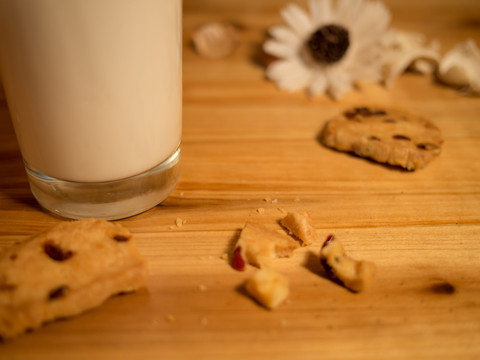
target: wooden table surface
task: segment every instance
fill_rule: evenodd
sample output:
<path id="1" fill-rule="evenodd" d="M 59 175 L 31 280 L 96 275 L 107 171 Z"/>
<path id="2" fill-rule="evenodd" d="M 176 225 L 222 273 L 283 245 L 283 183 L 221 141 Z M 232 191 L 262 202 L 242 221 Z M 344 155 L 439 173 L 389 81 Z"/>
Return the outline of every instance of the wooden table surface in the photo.
<path id="1" fill-rule="evenodd" d="M 480 359 L 480 100 L 436 83 L 431 76 L 404 74 L 388 90 L 379 85 L 366 85 L 336 102 L 324 96 L 309 100 L 303 93 L 283 93 L 264 78 L 264 70 L 255 59 L 268 27 L 281 21 L 277 12 L 286 2 L 269 0 L 184 0 L 184 123 L 182 173 L 178 187 L 163 204 L 138 216 L 120 221 L 136 235 L 139 249 L 149 263 L 151 275 L 146 289 L 130 295 L 111 298 L 101 307 L 76 318 L 56 322 L 0 345 L 0 359 L 397 359 Z M 316 138 L 325 121 L 349 105 L 401 106 L 438 124 L 445 138 L 442 154 L 423 170 L 407 173 L 322 147 Z M 276 260 L 275 268 L 289 278 L 292 290 L 289 300 L 273 311 L 264 310 L 244 294 L 242 283 L 255 271 L 250 267 L 244 273 L 233 270 L 221 255 L 229 252 L 246 220 L 256 220 L 276 230 L 281 208 L 286 211 L 308 210 L 316 226 L 320 241 L 296 251 L 292 258 Z M 61 221 L 41 210 L 30 193 L 3 94 L 0 103 L 0 249 Z M 440 39 L 442 53 L 469 36 L 480 45 L 480 2 L 473 0 L 393 0 L 386 2 L 392 12 L 394 27 L 423 33 L 428 40 Z M 318 253 L 322 240 L 330 233 L 337 235 L 351 256 L 376 262 L 378 272 L 375 281 L 362 293 L 354 294 L 319 275 Z M 240 48 L 225 60 L 210 60 L 199 57 L 192 49 L 190 41 L 192 30 L 201 23 L 226 19 L 242 25 Z M 187 221 L 180 228 L 174 224 L 177 218 Z"/>

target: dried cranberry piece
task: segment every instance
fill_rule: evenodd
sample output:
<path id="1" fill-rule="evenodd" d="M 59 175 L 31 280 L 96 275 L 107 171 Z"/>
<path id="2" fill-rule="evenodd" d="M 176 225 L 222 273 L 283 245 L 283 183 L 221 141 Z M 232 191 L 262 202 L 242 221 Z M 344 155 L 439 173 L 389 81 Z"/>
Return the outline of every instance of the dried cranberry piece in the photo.
<path id="1" fill-rule="evenodd" d="M 235 250 L 232 257 L 232 267 L 236 270 L 240 271 L 244 271 L 245 269 L 245 261 L 242 256 L 241 252 L 241 248 L 240 246 L 235 249 Z"/>
<path id="2" fill-rule="evenodd" d="M 333 242 L 335 238 L 333 234 L 329 234 L 331 235 L 328 235 L 324 243 L 323 242 L 322 248 L 326 247 L 328 245 L 332 242 Z"/>
<path id="3" fill-rule="evenodd" d="M 44 252 L 52 259 L 56 261 L 64 261 L 72 257 L 74 254 L 72 251 L 68 250 L 64 250 L 60 247 L 58 245 L 54 244 L 51 242 L 46 242 L 43 247 L 44 248 Z"/>

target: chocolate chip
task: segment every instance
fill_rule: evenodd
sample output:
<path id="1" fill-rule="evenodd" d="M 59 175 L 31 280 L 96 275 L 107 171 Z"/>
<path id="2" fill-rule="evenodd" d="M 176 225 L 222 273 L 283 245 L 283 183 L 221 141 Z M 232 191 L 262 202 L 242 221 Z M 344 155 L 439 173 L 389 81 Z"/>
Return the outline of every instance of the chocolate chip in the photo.
<path id="1" fill-rule="evenodd" d="M 369 140 L 377 141 L 381 141 L 382 140 L 378 137 L 373 135 L 369 137 Z"/>
<path id="2" fill-rule="evenodd" d="M 74 254 L 72 251 L 68 250 L 64 250 L 51 242 L 46 242 L 44 245 L 44 252 L 52 259 L 56 261 L 64 261 L 72 257 Z"/>
<path id="3" fill-rule="evenodd" d="M 344 111 L 344 116 L 348 119 L 352 120 L 355 117 L 356 113 L 357 112 L 351 111 L 346 111 L 345 113 Z"/>
<path id="4" fill-rule="evenodd" d="M 386 111 L 382 110 L 373 110 L 367 107 L 357 107 L 352 110 L 354 111 L 346 111 L 344 114 L 348 119 L 353 120 L 358 115 L 365 117 L 376 116 L 387 115 Z"/>
<path id="5" fill-rule="evenodd" d="M 11 254 L 9 258 L 12 262 L 13 261 L 17 259 L 18 257 L 19 256 L 15 253 L 13 254 Z"/>
<path id="6" fill-rule="evenodd" d="M 58 287 L 51 290 L 48 296 L 48 298 L 50 301 L 58 299 L 63 297 L 66 296 L 69 290 L 69 287 L 65 285 L 62 285 Z"/>
<path id="7" fill-rule="evenodd" d="M 403 140 L 410 141 L 412 140 L 408 137 L 404 135 L 398 134 L 397 135 L 393 135 L 393 139 L 399 140 Z"/>
<path id="8" fill-rule="evenodd" d="M 346 115 L 347 119 L 347 120 L 352 121 L 358 122 L 362 122 L 362 119 L 358 117 L 354 116 L 356 115 L 351 115 L 352 114 L 350 113 L 347 114 L 351 114 L 350 115 Z"/>
<path id="9" fill-rule="evenodd" d="M 130 238 L 130 236 L 120 235 L 116 235 L 112 238 L 116 241 L 119 242 L 125 242 L 129 240 Z"/>
<path id="10" fill-rule="evenodd" d="M 2 283 L 1 285 L 0 283 L 0 291 L 12 291 L 16 289 L 18 285 L 6 283 Z"/>
<path id="11" fill-rule="evenodd" d="M 439 147 L 433 144 L 425 143 L 427 144 L 420 143 L 422 144 L 417 144 L 417 148 L 421 150 L 427 150 L 425 151 L 434 150 L 438 148 Z"/>

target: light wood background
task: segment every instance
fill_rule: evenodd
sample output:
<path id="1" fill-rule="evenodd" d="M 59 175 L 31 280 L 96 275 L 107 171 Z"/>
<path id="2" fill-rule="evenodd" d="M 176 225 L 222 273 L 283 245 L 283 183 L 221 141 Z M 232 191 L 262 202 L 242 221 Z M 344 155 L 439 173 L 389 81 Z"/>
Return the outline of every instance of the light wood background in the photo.
<path id="1" fill-rule="evenodd" d="M 270 0 L 184 0 L 184 122 L 182 174 L 178 187 L 161 206 L 121 222 L 135 234 L 140 251 L 149 262 L 151 274 L 147 288 L 134 294 L 112 298 L 101 307 L 76 318 L 49 324 L 41 329 L 0 345 L 0 359 L 392 359 L 480 359 L 480 100 L 436 83 L 431 76 L 404 74 L 390 90 L 377 85 L 366 85 L 337 102 L 324 97 L 309 99 L 302 93 L 287 94 L 264 79 L 264 69 L 255 61 L 267 27 L 279 22 L 278 10 L 287 2 Z M 254 271 L 237 272 L 220 256 L 229 251 L 246 220 L 255 220 L 277 230 L 276 222 L 283 214 L 278 210 L 307 210 L 315 222 L 320 240 L 332 233 L 342 240 L 351 256 L 375 261 L 378 269 L 376 280 L 365 292 L 355 295 L 319 275 L 318 253 L 321 243 L 298 250 L 292 258 L 276 261 L 276 268 L 291 280 L 290 300 L 274 311 L 264 310 L 244 294 L 242 283 Z M 325 121 L 346 107 L 355 104 L 399 106 L 430 119 L 442 129 L 445 139 L 442 155 L 420 172 L 403 172 L 322 147 L 316 138 Z M 42 211 L 30 193 L 4 98 L 0 95 L 0 249 L 61 221 Z M 473 0 L 392 0 L 386 2 L 392 11 L 394 27 L 423 33 L 428 40 L 440 39 L 443 52 L 470 36 L 480 45 L 480 2 Z M 241 45 L 233 55 L 223 60 L 206 60 L 195 54 L 189 41 L 193 29 L 206 21 L 229 20 L 242 26 Z M 181 227 L 174 226 L 177 217 L 187 222 Z"/>

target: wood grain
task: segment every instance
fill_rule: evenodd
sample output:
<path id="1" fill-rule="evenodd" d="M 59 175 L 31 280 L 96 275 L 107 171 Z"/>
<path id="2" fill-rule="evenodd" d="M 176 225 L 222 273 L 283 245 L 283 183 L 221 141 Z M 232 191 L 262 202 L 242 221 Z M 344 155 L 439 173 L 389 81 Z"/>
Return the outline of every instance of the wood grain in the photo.
<path id="1" fill-rule="evenodd" d="M 258 63 L 258 52 L 268 27 L 280 21 L 278 10 L 287 2 L 270 0 L 255 1 L 184 0 L 184 117 L 182 175 L 178 187 L 163 204 L 145 213 L 122 221 L 136 236 L 140 251 L 149 263 L 151 275 L 147 288 L 134 294 L 113 298 L 101 307 L 75 318 L 50 324 L 39 330 L 0 345 L 0 358 L 7 359 L 293 359 L 480 359 L 480 100 L 434 82 L 431 77 L 408 73 L 399 78 L 391 89 L 366 84 L 337 103 L 323 96 L 311 100 L 302 93 L 283 93 L 264 78 L 264 69 Z M 441 155 L 421 171 L 407 173 L 322 147 L 316 138 L 325 121 L 352 104 L 373 104 L 406 108 L 437 123 L 446 138 Z M 298 250 L 291 259 L 278 260 L 275 267 L 291 280 L 291 299 L 274 311 L 264 310 L 245 295 L 242 284 L 253 271 L 235 272 L 221 256 L 229 252 L 246 220 L 256 220 L 276 230 L 283 211 L 306 210 L 311 214 L 320 239 L 317 244 Z M 61 221 L 42 211 L 30 193 L 3 94 L 0 99 L 0 249 Z M 440 39 L 443 51 L 471 36 L 480 45 L 480 2 L 465 0 L 388 0 L 395 27 L 422 32 L 429 40 Z M 352 256 L 374 261 L 379 269 L 375 282 L 363 293 L 354 294 L 323 277 L 318 261 L 321 239 L 334 232 Z M 190 35 L 197 25 L 214 20 L 229 20 L 241 25 L 241 46 L 227 59 L 211 61 L 200 57 L 191 48 Z M 175 226 L 175 218 L 187 220 L 182 227 Z"/>

